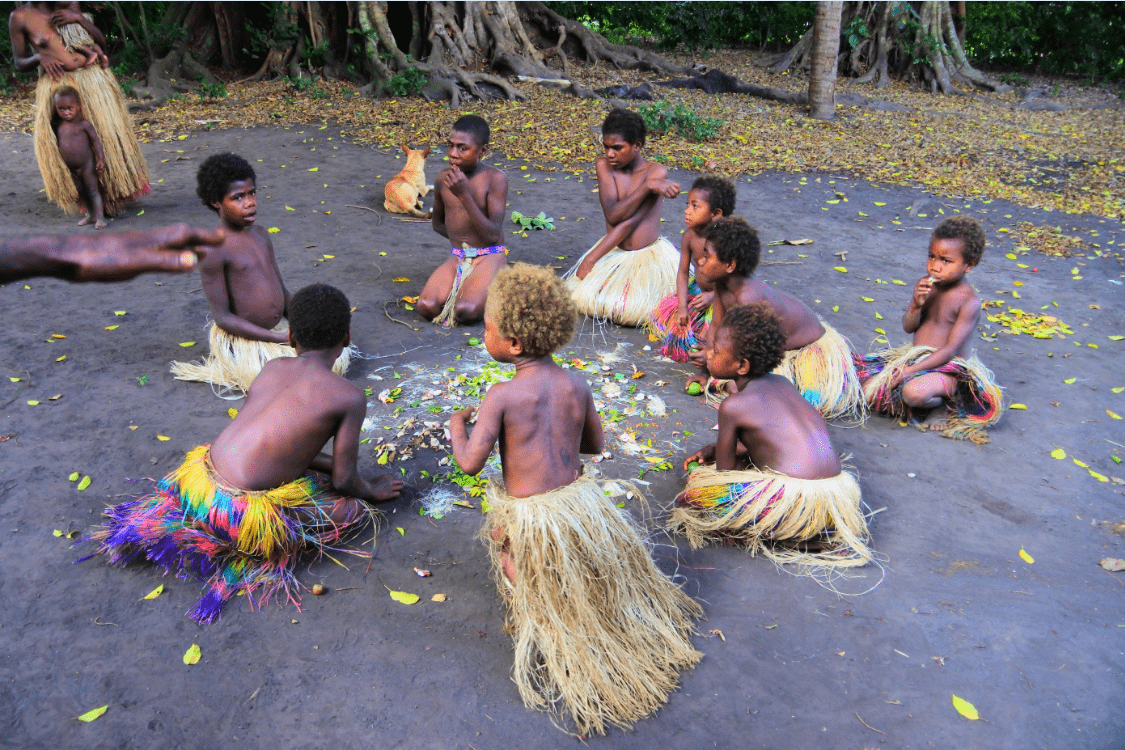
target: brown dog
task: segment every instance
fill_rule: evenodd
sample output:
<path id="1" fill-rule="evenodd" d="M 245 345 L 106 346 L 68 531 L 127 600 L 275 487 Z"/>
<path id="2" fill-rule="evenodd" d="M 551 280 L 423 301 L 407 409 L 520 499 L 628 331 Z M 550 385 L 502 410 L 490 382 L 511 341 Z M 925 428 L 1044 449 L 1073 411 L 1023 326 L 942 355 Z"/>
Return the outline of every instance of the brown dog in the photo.
<path id="1" fill-rule="evenodd" d="M 423 150 L 414 150 L 403 144 L 401 148 L 408 158 L 404 168 L 386 184 L 384 208 L 389 212 L 413 215 L 422 218 L 431 218 L 432 212 L 422 212 L 423 203 L 422 197 L 426 196 L 433 187 L 426 184 L 424 174 L 424 163 L 431 150 L 428 146 Z"/>

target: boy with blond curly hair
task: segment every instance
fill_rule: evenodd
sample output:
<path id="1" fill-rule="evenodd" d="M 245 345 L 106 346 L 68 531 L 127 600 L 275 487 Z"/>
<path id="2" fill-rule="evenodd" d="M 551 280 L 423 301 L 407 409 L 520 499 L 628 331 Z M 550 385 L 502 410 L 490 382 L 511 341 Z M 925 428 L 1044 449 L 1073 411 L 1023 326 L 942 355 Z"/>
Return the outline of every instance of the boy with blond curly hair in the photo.
<path id="1" fill-rule="evenodd" d="M 481 405 L 471 435 L 466 426 L 477 410 L 469 408 L 454 414 L 449 424 L 455 461 L 466 474 L 480 473 L 498 440 L 504 481 L 489 485 L 486 537 L 499 590 L 509 607 L 509 627 L 515 639 L 515 679 L 525 706 L 549 710 L 558 725 L 582 735 L 604 734 L 607 724 L 627 727 L 660 707 L 677 684 L 678 671 L 695 665 L 702 656 L 691 644 L 692 620 L 702 610 L 655 566 L 640 526 L 606 494 L 597 482 L 584 475 L 579 453 L 601 453 L 605 440 L 591 392 L 581 376 L 558 367 L 551 354 L 572 339 L 577 313 L 565 284 L 549 269 L 519 263 L 499 273 L 490 286 L 484 316 L 486 349 L 495 360 L 516 366 L 513 379 L 492 386 Z"/>

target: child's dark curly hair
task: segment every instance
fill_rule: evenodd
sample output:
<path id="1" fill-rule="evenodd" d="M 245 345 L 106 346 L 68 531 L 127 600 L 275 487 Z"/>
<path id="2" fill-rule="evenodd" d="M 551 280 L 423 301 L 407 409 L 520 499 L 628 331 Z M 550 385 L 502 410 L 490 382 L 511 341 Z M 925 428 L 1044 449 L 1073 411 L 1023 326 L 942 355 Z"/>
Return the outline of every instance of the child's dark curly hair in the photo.
<path id="1" fill-rule="evenodd" d="M 477 146 L 483 146 L 488 144 L 490 139 L 490 128 L 486 121 L 481 117 L 477 115 L 464 115 L 456 120 L 452 126 L 452 130 L 469 134 L 472 138 Z"/>
<path id="2" fill-rule="evenodd" d="M 977 219 L 966 216 L 953 216 L 942 221 L 934 230 L 932 234 L 932 239 L 959 239 L 963 242 L 962 251 L 963 261 L 970 266 L 975 266 L 980 262 L 987 242 L 985 232 L 982 225 Z"/>
<path id="3" fill-rule="evenodd" d="M 603 136 L 611 134 L 619 135 L 628 143 L 632 145 L 643 144 L 647 135 L 647 127 L 641 115 L 634 111 L 621 108 L 614 108 L 609 113 L 602 124 L 602 132 Z"/>
<path id="4" fill-rule="evenodd" d="M 761 246 L 757 231 L 747 223 L 744 218 L 735 216 L 723 216 L 714 220 L 704 229 L 703 236 L 706 241 L 712 243 L 717 257 L 722 262 L 735 261 L 735 273 L 742 276 L 750 276 L 755 271 L 760 259 Z"/>
<path id="5" fill-rule="evenodd" d="M 350 331 L 351 307 L 347 297 L 338 289 L 329 285 L 317 283 L 305 287 L 291 297 L 287 311 L 291 331 L 296 342 L 305 350 L 320 350 L 331 349 L 344 341 Z"/>
<path id="6" fill-rule="evenodd" d="M 736 198 L 736 187 L 731 180 L 717 175 L 707 174 L 695 179 L 691 186 L 690 191 L 698 191 L 707 193 L 707 202 L 713 211 L 721 211 L 724 217 L 730 216 L 734 213 Z"/>
<path id="7" fill-rule="evenodd" d="M 73 86 L 66 85 L 55 90 L 52 94 L 51 125 L 57 134 L 58 127 L 62 121 L 54 105 L 55 100 L 59 98 L 70 98 L 81 107 L 82 101 L 80 94 Z"/>
<path id="8" fill-rule="evenodd" d="M 502 337 L 515 337 L 522 344 L 523 354 L 535 358 L 550 354 L 565 345 L 571 340 L 576 326 L 577 310 L 568 289 L 552 270 L 545 267 L 517 263 L 500 271 L 489 287 L 485 312 Z"/>
<path id="9" fill-rule="evenodd" d="M 232 153 L 224 153 L 211 156 L 202 163 L 197 174 L 197 194 L 204 205 L 217 213 L 214 203 L 222 201 L 231 183 L 238 181 L 249 180 L 256 182 L 256 174 L 251 165 L 244 158 Z"/>
<path id="10" fill-rule="evenodd" d="M 754 303 L 736 307 L 725 313 L 717 333 L 727 331 L 735 360 L 747 360 L 750 365 L 749 377 L 753 379 L 761 377 L 773 371 L 784 360 L 786 339 L 782 330 L 780 318 L 767 303 Z"/>

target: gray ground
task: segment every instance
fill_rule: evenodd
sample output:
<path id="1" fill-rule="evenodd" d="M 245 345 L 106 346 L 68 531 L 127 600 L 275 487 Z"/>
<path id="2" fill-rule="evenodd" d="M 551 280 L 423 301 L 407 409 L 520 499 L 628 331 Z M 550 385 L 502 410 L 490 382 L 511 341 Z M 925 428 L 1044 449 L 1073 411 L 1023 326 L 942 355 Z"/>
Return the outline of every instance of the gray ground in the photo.
<path id="1" fill-rule="evenodd" d="M 1125 556 L 1113 526 L 1125 520 L 1121 485 L 1094 479 L 1073 457 L 1106 477 L 1125 475 L 1110 455 L 1125 456 L 1125 425 L 1105 412 L 1125 413 L 1122 343 L 1106 338 L 1125 332 L 1121 259 L 1004 258 L 1011 245 L 997 230 L 1023 220 L 1057 224 L 1111 250 L 1123 236 L 1118 222 L 1045 213 L 997 202 L 934 198 L 925 218 L 906 215 L 923 192 L 827 175 L 766 175 L 739 181 L 739 211 L 759 227 L 764 241 L 810 238 L 812 246 L 775 246 L 760 274 L 802 297 L 862 349 L 884 328 L 896 343 L 909 288 L 875 281 L 917 281 L 937 209 L 969 211 L 983 220 L 993 244 L 971 278 L 985 300 L 1018 288 L 1024 310 L 1046 305 L 1077 332 L 1065 341 L 1008 336 L 977 345 L 1010 397 L 1028 410 L 1008 412 L 985 447 L 942 439 L 875 417 L 862 429 L 832 428 L 838 450 L 851 452 L 873 520 L 874 545 L 884 564 L 839 587 L 865 595 L 844 597 L 727 547 L 694 552 L 657 535 L 657 561 L 705 604 L 698 647 L 707 655 L 657 715 L 591 744 L 616 747 L 895 748 L 1120 748 L 1125 741 L 1123 577 L 1098 568 L 1100 558 Z M 386 510 L 373 564 L 347 557 L 301 567 L 304 584 L 322 581 L 331 591 L 296 608 L 231 606 L 217 624 L 201 628 L 184 616 L 201 589 L 142 564 L 113 569 L 101 558 L 72 565 L 89 550 L 51 532 L 90 529 L 104 505 L 141 491 L 227 424 L 229 406 L 202 385 L 177 382 L 168 374 L 168 361 L 204 353 L 206 304 L 194 274 L 102 286 L 37 280 L 0 287 L 7 331 L 0 361 L 0 596 L 0 747 L 94 748 L 333 748 L 346 746 L 432 748 L 572 747 L 576 740 L 556 730 L 545 715 L 524 708 L 509 677 L 511 649 L 477 532 L 480 511 L 457 510 L 436 521 L 416 513 L 438 455 L 426 452 L 403 464 L 409 490 Z M 273 237 L 284 277 L 293 291 L 314 280 L 335 283 L 357 304 L 354 342 L 372 359 L 355 363 L 348 377 L 379 389 L 366 375 L 388 365 L 406 378 L 412 364 L 458 365 L 453 356 L 470 353 L 464 331 L 440 332 L 392 303 L 387 310 L 419 331 L 387 319 L 383 304 L 414 293 L 448 249 L 427 226 L 383 214 L 382 186 L 405 162 L 337 139 L 316 125 L 282 130 L 222 131 L 146 146 L 155 193 L 124 212 L 111 230 L 215 221 L 194 196 L 194 173 L 203 157 L 222 150 L 240 151 L 259 169 L 260 223 L 282 230 Z M 512 258 L 568 267 L 601 233 L 593 182 L 511 168 L 511 209 L 554 216 L 558 230 L 511 237 Z M 653 360 L 641 332 L 585 326 L 571 349 L 584 357 L 630 343 L 615 371 L 646 370 L 640 385 L 678 411 L 645 432 L 663 446 L 676 430 L 694 430 L 683 449 L 707 438 L 716 413 L 678 391 L 685 368 Z M 43 197 L 28 134 L 3 134 L 8 193 L 0 199 L 6 234 L 79 230 Z M 682 484 L 678 471 L 646 474 L 652 499 L 667 504 Z M 607 476 L 635 476 L 639 462 L 619 454 L 599 466 Z M 986 721 L 970 722 L 953 710 L 952 694 L 972 702 Z M 678 241 L 682 201 L 665 206 L 669 236 Z M 392 602 L 385 587 L 423 595 L 413 607 Z M 371 416 L 381 424 L 395 424 L 391 408 L 372 399 Z M 108 713 L 89 725 L 74 717 L 107 703 Z M 180 657 L 195 642 L 203 660 L 188 668 Z M 85 492 L 67 478 L 74 471 L 93 479 Z M 152 602 L 140 599 L 161 582 L 166 592 Z M 363 453 L 363 471 L 375 471 L 374 456 Z M 415 578 L 414 565 L 434 571 L 430 579 Z"/>

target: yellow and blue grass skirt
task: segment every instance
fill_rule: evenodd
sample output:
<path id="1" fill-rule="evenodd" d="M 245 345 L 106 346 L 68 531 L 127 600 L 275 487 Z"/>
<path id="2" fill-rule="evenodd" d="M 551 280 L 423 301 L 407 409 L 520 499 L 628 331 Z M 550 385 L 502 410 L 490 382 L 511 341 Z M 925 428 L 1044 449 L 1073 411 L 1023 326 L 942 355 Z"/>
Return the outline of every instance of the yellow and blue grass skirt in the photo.
<path id="1" fill-rule="evenodd" d="M 625 728 L 660 708 L 678 684 L 678 673 L 694 666 L 702 657 L 689 640 L 696 633 L 692 620 L 703 615 L 701 607 L 655 565 L 643 528 L 591 478 L 583 477 L 557 490 L 525 498 L 510 497 L 499 484 L 490 484 L 487 493 L 489 508 L 481 537 L 488 544 L 494 577 L 509 612 L 508 628 L 514 639 L 515 660 L 513 678 L 526 707 L 548 711 L 558 727 L 579 735 L 604 734 L 610 724 Z M 501 548 L 510 553 L 516 576 L 510 583 L 502 571 Z M 644 503 L 638 489 L 627 484 L 624 489 Z"/>
<path id="2" fill-rule="evenodd" d="M 582 261 L 598 244 L 593 245 L 563 277 L 567 281 L 577 308 L 580 313 L 600 321 L 611 321 L 623 326 L 637 327 L 643 324 L 652 310 L 669 294 L 675 292 L 681 252 L 667 239 L 660 237 L 650 245 L 637 250 L 627 251 L 615 248 L 599 259 L 585 279 L 578 279 L 575 274 Z"/>
<path id="3" fill-rule="evenodd" d="M 747 470 L 718 471 L 710 466 L 699 466 L 688 476 L 686 488 L 678 497 L 667 528 L 670 532 L 683 534 L 695 549 L 712 541 L 729 542 L 745 548 L 753 555 L 760 553 L 777 564 L 795 563 L 809 569 L 863 566 L 872 559 L 866 518 L 861 508 L 861 492 L 854 475 L 845 470 L 835 477 L 820 479 L 799 479 L 771 471 Z M 800 543 L 816 541 L 818 549 L 801 548 Z"/>
<path id="4" fill-rule="evenodd" d="M 273 597 L 300 605 L 300 585 L 294 575 L 298 554 L 304 550 L 343 551 L 365 556 L 369 553 L 338 549 L 332 546 L 369 519 L 365 512 L 340 524 L 329 517 L 339 497 L 322 477 L 311 473 L 273 490 L 248 491 L 226 486 L 211 466 L 208 444 L 190 450 L 183 464 L 160 481 L 154 493 L 106 509 L 103 525 L 89 538 L 101 544 L 95 554 L 108 554 L 112 563 L 127 563 L 142 556 L 165 571 L 206 582 L 205 592 L 188 615 L 199 623 L 212 623 L 232 597 L 244 594 L 253 607 L 265 606 Z"/>
<path id="5" fill-rule="evenodd" d="M 980 444 L 988 442 L 987 428 L 998 422 L 1003 413 L 1003 394 L 992 373 L 974 354 L 967 359 L 955 358 L 945 365 L 925 372 L 939 372 L 954 376 L 957 382 L 956 392 L 951 401 L 951 411 L 948 426 L 941 434 L 952 439 L 968 440 Z M 866 355 L 856 355 L 856 368 L 863 381 L 863 393 L 869 408 L 877 413 L 903 420 L 909 417 L 909 408 L 902 399 L 903 381 L 892 387 L 891 383 L 902 370 L 936 350 L 932 347 L 905 344 L 894 348 L 880 350 Z"/>
<path id="6" fill-rule="evenodd" d="M 660 355 L 678 362 L 688 362 L 690 353 L 695 349 L 703 348 L 708 328 L 712 318 L 712 309 L 709 305 L 705 310 L 688 309 L 688 323 L 686 327 L 681 327 L 678 322 L 679 301 L 677 293 L 674 292 L 664 298 L 648 316 L 644 328 L 653 340 L 661 343 Z M 688 284 L 688 300 L 702 292 L 693 277 Z"/>

